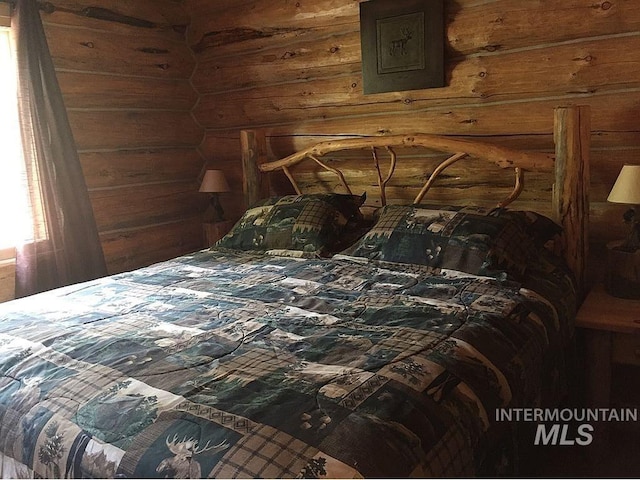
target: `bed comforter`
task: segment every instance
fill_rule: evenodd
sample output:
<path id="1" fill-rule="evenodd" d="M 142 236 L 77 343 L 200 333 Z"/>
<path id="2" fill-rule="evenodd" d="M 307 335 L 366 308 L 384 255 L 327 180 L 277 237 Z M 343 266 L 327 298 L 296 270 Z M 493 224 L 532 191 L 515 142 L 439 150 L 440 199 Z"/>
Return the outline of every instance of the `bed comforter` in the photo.
<path id="1" fill-rule="evenodd" d="M 471 475 L 481 467 L 491 443 L 496 407 L 534 406 L 560 390 L 564 382 L 563 348 L 570 333 L 572 303 L 568 279 L 562 274 L 544 272 L 533 287 L 421 266 L 384 263 L 346 257 L 309 260 L 215 250 L 199 252 L 138 270 L 64 288 L 0 305 L 0 462 L 2 476 L 195 478 L 202 477 L 297 477 L 301 478 L 443 476 Z"/>

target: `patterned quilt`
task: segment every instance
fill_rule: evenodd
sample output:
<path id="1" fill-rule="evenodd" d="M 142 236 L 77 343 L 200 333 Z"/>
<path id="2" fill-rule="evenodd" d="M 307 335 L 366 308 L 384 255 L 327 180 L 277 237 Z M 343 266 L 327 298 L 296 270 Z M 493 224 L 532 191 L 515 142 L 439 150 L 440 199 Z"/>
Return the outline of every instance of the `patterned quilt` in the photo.
<path id="1" fill-rule="evenodd" d="M 570 328 L 571 299 L 563 275 L 540 275 L 536 288 L 422 266 L 385 263 L 347 257 L 328 259 L 301 259 L 213 250 L 199 252 L 138 270 L 49 292 L 0 305 L 0 464 L 3 477 L 152 477 L 163 478 L 236 477 L 297 478 L 467 476 L 479 471 L 491 445 L 496 407 L 534 406 L 563 385 L 563 346 Z"/>

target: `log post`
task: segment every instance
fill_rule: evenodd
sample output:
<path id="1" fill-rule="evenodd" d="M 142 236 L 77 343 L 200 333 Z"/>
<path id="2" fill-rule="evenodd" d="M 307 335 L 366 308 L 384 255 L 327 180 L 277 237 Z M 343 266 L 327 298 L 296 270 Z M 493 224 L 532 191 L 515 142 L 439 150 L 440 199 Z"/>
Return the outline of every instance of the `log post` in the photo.
<path id="1" fill-rule="evenodd" d="M 561 224 L 564 230 L 562 241 L 562 250 L 566 260 L 576 277 L 579 298 L 581 302 L 586 289 L 586 265 L 589 243 L 589 195 L 590 177 L 589 160 L 590 138 L 590 106 L 568 106 L 556 108 L 554 114 L 554 136 L 556 160 L 555 167 L 555 180 L 553 194 L 553 210 L 556 221 Z"/>
<path id="2" fill-rule="evenodd" d="M 245 208 L 249 208 L 262 198 L 268 195 L 269 185 L 267 174 L 263 174 L 258 166 L 266 160 L 266 141 L 264 131 L 260 130 L 241 130 L 240 135 L 242 156 L 243 172 L 243 187 L 245 202 Z"/>

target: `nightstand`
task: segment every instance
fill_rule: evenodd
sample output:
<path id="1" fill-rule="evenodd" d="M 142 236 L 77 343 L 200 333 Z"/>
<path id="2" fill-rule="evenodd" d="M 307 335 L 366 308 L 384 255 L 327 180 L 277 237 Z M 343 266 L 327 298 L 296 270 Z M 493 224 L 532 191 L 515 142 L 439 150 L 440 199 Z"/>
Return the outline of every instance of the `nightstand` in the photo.
<path id="1" fill-rule="evenodd" d="M 593 288 L 578 311 L 575 324 L 581 331 L 584 340 L 585 408 L 623 408 L 632 405 L 637 408 L 640 404 L 640 395 L 638 395 L 638 382 L 624 378 L 624 374 L 633 369 L 632 379 L 637 377 L 637 370 L 640 365 L 640 300 L 632 300 L 613 297 L 606 292 L 604 286 L 600 284 Z M 595 422 L 592 447 L 589 452 L 589 457 L 596 465 L 613 453 L 611 439 L 614 432 L 622 433 L 629 428 L 635 428 L 635 422 L 612 423 L 608 422 Z"/>
<path id="2" fill-rule="evenodd" d="M 609 407 L 611 402 L 611 387 L 612 369 L 615 364 L 620 364 L 640 366 L 640 300 L 621 299 L 608 294 L 602 285 L 598 285 L 590 292 L 578 312 L 575 325 L 583 329 L 585 344 L 586 398 L 588 407 Z"/>
<path id="3" fill-rule="evenodd" d="M 207 223 L 203 223 L 203 236 L 204 244 L 205 248 L 212 246 L 220 239 L 230 231 L 233 225 L 233 221 L 219 221 L 221 222 Z"/>

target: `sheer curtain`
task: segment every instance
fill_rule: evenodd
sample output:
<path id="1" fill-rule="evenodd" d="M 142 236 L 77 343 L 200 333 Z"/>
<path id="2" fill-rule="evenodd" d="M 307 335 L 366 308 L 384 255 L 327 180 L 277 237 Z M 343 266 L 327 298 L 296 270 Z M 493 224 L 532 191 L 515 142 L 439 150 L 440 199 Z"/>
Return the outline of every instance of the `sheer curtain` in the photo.
<path id="1" fill-rule="evenodd" d="M 16 298 L 57 287 L 92 279 L 106 275 L 106 266 L 85 181 L 47 43 L 36 0 L 17 0 L 12 22 L 13 42 L 16 52 L 18 84 L 18 101 L 22 140 L 31 211 L 33 220 L 33 238 L 16 248 Z"/>

